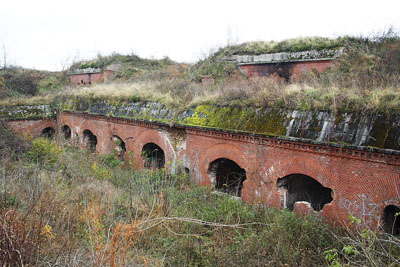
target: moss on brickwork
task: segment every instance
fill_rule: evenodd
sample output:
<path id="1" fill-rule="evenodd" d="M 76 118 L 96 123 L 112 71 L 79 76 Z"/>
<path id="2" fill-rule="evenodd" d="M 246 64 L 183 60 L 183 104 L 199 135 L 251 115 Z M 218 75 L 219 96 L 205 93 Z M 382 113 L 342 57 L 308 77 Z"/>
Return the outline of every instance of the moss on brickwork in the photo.
<path id="1" fill-rule="evenodd" d="M 135 119 L 172 125 L 192 126 L 270 135 L 275 136 L 295 137 L 334 143 L 370 146 L 373 147 L 400 150 L 400 116 L 384 114 L 372 115 L 320 112 L 310 111 L 304 112 L 278 108 L 262 108 L 246 103 L 237 103 L 229 105 L 203 104 L 183 109 L 169 107 L 162 103 L 151 101 L 144 101 L 138 98 L 133 99 L 115 98 L 110 99 L 78 96 L 63 97 L 56 98 L 52 105 L 21 106 L 9 107 L 0 107 L 0 119 L 23 119 L 55 117 L 56 111 L 68 111 L 122 118 Z M 328 125 L 324 130 L 324 124 Z"/>
<path id="2" fill-rule="evenodd" d="M 201 105 L 200 105 L 194 109 L 192 116 L 188 116 L 177 122 L 177 123 L 187 125 L 222 129 L 229 130 L 236 130 L 255 133 L 275 135 L 285 135 L 286 131 L 286 127 L 284 127 L 284 115 L 281 114 L 279 110 L 265 110 L 252 106 L 243 107 L 238 105 L 234 106 Z"/>

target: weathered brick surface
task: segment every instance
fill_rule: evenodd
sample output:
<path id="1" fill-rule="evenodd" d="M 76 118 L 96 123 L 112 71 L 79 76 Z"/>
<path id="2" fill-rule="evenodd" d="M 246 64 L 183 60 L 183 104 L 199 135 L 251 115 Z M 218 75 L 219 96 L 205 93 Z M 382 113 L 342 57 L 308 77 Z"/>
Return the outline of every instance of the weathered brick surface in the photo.
<path id="1" fill-rule="evenodd" d="M 285 78 L 295 80 L 304 72 L 313 71 L 320 72 L 324 71 L 333 64 L 333 60 L 323 60 L 319 61 L 293 62 L 274 63 L 260 64 L 253 64 L 243 65 L 239 66 L 240 70 L 245 73 L 249 77 L 255 77 L 273 75 L 275 74 Z"/>
<path id="2" fill-rule="evenodd" d="M 109 70 L 105 70 L 105 71 L 97 73 L 91 73 L 73 74 L 69 75 L 70 79 L 70 83 L 74 85 L 86 85 L 98 82 L 106 82 L 114 73 L 113 71 Z"/>
<path id="3" fill-rule="evenodd" d="M 158 126 L 150 124 L 144 124 L 141 126 L 137 126 L 129 123 L 124 120 L 119 120 L 113 122 L 105 118 L 103 119 L 100 117 L 92 118 L 89 116 L 80 116 L 64 113 L 59 117 L 59 126 L 62 127 L 66 125 L 70 127 L 72 137 L 78 134 L 78 142 L 80 146 L 84 147 L 83 132 L 86 130 L 90 130 L 97 138 L 97 142 L 96 151 L 101 154 L 113 153 L 114 145 L 112 141 L 112 136 L 115 135 L 125 142 L 126 150 L 130 152 L 129 161 L 130 159 L 136 168 L 143 168 L 142 151 L 143 146 L 147 143 L 154 143 L 160 147 L 165 152 L 165 162 L 172 162 L 175 157 L 175 152 L 168 138 L 160 130 Z"/>
<path id="4" fill-rule="evenodd" d="M 34 137 L 39 137 L 42 133 L 43 129 L 50 127 L 54 129 L 56 129 L 56 121 L 53 119 L 35 119 L 31 120 L 11 120 L 6 122 L 6 126 L 10 129 L 16 133 L 21 134 L 29 134 L 33 136 Z"/>
<path id="5" fill-rule="evenodd" d="M 116 135 L 125 142 L 127 151 L 131 151 L 131 157 L 128 158 L 136 168 L 143 168 L 142 149 L 145 144 L 151 142 L 156 144 L 163 149 L 169 168 L 174 169 L 177 164 L 181 164 L 190 171 L 190 177 L 192 181 L 204 186 L 214 186 L 208 171 L 211 162 L 217 159 L 226 158 L 235 162 L 247 172 L 242 192 L 242 200 L 252 203 L 263 203 L 272 207 L 283 208 L 283 195 L 278 189 L 277 180 L 291 174 L 303 174 L 311 177 L 323 185 L 333 190 L 333 201 L 323 207 L 319 214 L 332 221 L 347 222 L 350 214 L 361 219 L 362 223 L 374 228 L 380 223 L 384 208 L 389 204 L 400 206 L 400 157 L 390 154 L 331 147 L 323 144 L 313 144 L 270 137 L 253 136 L 244 134 L 194 128 L 177 128 L 154 124 L 154 123 L 81 114 L 63 113 L 59 116 L 58 127 L 66 125 L 71 128 L 73 137 L 76 133 L 79 137 L 79 143 L 83 146 L 83 131 L 87 129 L 97 136 L 98 144 L 96 149 L 98 153 L 113 153 L 112 135 Z M 8 122 L 9 127 L 20 133 L 22 129 L 38 133 L 49 124 L 54 125 L 54 121 L 35 121 L 34 127 L 31 121 L 18 121 Z M 297 202 L 293 209 L 301 214 L 307 213 L 309 207 Z"/>

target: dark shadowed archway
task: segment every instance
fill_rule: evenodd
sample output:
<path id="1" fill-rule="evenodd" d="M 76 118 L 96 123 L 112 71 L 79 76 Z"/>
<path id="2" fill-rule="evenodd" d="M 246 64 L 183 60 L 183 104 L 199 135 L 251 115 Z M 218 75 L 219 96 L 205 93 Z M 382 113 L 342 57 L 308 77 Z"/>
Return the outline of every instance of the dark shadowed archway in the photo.
<path id="1" fill-rule="evenodd" d="M 143 146 L 142 151 L 142 155 L 144 163 L 144 168 L 157 169 L 164 168 L 165 164 L 165 156 L 164 152 L 159 146 L 154 143 L 148 143 Z"/>
<path id="2" fill-rule="evenodd" d="M 46 127 L 46 128 L 42 130 L 41 135 L 43 137 L 49 138 L 53 138 L 55 135 L 55 129 L 51 127 Z"/>
<path id="3" fill-rule="evenodd" d="M 117 156 L 120 160 L 124 160 L 125 156 L 126 148 L 125 142 L 119 137 L 115 135 L 113 135 L 112 138 L 113 143 L 113 147 Z"/>
<path id="4" fill-rule="evenodd" d="M 400 217 L 399 219 L 400 213 L 400 208 L 397 206 L 393 205 L 389 205 L 384 208 L 383 217 L 383 228 L 385 232 L 398 236 L 400 235 Z"/>
<path id="5" fill-rule="evenodd" d="M 279 189 L 283 190 L 284 196 L 284 206 L 291 210 L 293 210 L 294 203 L 298 201 L 304 201 L 309 202 L 314 210 L 318 211 L 322 210 L 324 205 L 329 203 L 333 200 L 332 195 L 332 189 L 324 187 L 317 181 L 311 177 L 303 174 L 292 174 L 278 179 L 277 184 Z"/>
<path id="6" fill-rule="evenodd" d="M 65 125 L 64 126 L 63 125 L 61 129 L 62 133 L 62 134 L 65 140 L 70 140 L 71 138 L 71 130 L 69 126 Z"/>
<path id="7" fill-rule="evenodd" d="M 83 138 L 84 146 L 89 150 L 92 152 L 96 152 L 97 138 L 90 130 L 84 130 L 83 133 Z"/>
<path id="8" fill-rule="evenodd" d="M 211 179 L 215 181 L 215 188 L 220 191 L 236 196 L 240 197 L 241 195 L 244 180 L 246 179 L 246 171 L 242 168 L 235 162 L 226 158 L 220 158 L 211 162 L 209 167 L 208 172 L 211 176 Z"/>

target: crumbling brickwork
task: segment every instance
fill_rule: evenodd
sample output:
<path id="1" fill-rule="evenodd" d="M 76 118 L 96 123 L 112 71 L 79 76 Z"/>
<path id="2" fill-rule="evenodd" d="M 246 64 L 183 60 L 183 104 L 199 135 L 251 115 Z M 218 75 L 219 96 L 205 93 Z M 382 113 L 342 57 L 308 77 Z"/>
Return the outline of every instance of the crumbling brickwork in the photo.
<path id="1" fill-rule="evenodd" d="M 294 81 L 298 80 L 301 75 L 306 72 L 322 72 L 324 71 L 333 64 L 333 60 L 321 60 L 319 61 L 290 62 L 274 63 L 258 64 L 254 64 L 240 65 L 239 68 L 246 76 L 251 78 L 255 77 L 266 76 L 278 76 L 284 79 Z"/>

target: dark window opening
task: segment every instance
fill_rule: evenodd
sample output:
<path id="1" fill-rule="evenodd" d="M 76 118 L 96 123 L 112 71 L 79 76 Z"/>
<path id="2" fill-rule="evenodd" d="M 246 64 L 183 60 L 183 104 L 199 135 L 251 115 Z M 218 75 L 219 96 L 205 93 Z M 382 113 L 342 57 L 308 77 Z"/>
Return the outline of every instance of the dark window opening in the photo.
<path id="1" fill-rule="evenodd" d="M 114 146 L 115 151 L 117 156 L 120 160 L 124 160 L 126 149 L 126 147 L 125 143 L 122 139 L 115 135 L 114 136 L 113 134 L 112 139 Z"/>
<path id="2" fill-rule="evenodd" d="M 240 197 L 242 192 L 243 183 L 246 178 L 246 171 L 233 161 L 225 158 L 221 158 L 212 162 L 209 167 L 208 171 L 212 177 L 215 182 L 215 188 L 220 191 L 236 196 Z"/>
<path id="3" fill-rule="evenodd" d="M 400 234 L 400 217 L 399 219 L 400 212 L 400 208 L 397 206 L 391 205 L 384 207 L 383 222 L 383 227 L 384 231 L 393 235 L 399 236 Z"/>
<path id="4" fill-rule="evenodd" d="M 285 203 L 284 204 L 288 209 L 293 210 L 294 203 L 300 201 L 304 201 L 309 202 L 314 210 L 318 211 L 322 210 L 324 205 L 329 203 L 333 200 L 332 195 L 332 189 L 323 186 L 317 181 L 311 177 L 306 175 L 300 174 L 292 174 L 278 179 L 277 184 L 279 189 L 284 189 L 285 194 L 284 199 Z"/>
<path id="5" fill-rule="evenodd" d="M 157 145 L 153 143 L 147 143 L 147 144 L 143 146 L 142 152 L 142 156 L 144 161 L 144 166 L 145 168 L 156 169 L 164 168 L 165 162 L 165 158 L 164 151 Z"/>
<path id="6" fill-rule="evenodd" d="M 84 84 L 84 82 L 85 81 L 81 80 L 81 84 Z"/>
<path id="7" fill-rule="evenodd" d="M 96 152 L 97 138 L 90 130 L 84 130 L 83 135 L 83 139 L 85 147 L 92 152 Z"/>
<path id="8" fill-rule="evenodd" d="M 190 174 L 190 169 L 186 167 L 184 169 L 185 174 L 188 175 Z"/>
<path id="9" fill-rule="evenodd" d="M 42 137 L 51 138 L 53 138 L 55 134 L 55 129 L 51 127 L 48 127 L 44 129 L 43 130 L 41 134 Z"/>
<path id="10" fill-rule="evenodd" d="M 64 139 L 69 140 L 71 137 L 71 130 L 69 126 L 65 125 L 61 128 Z"/>

